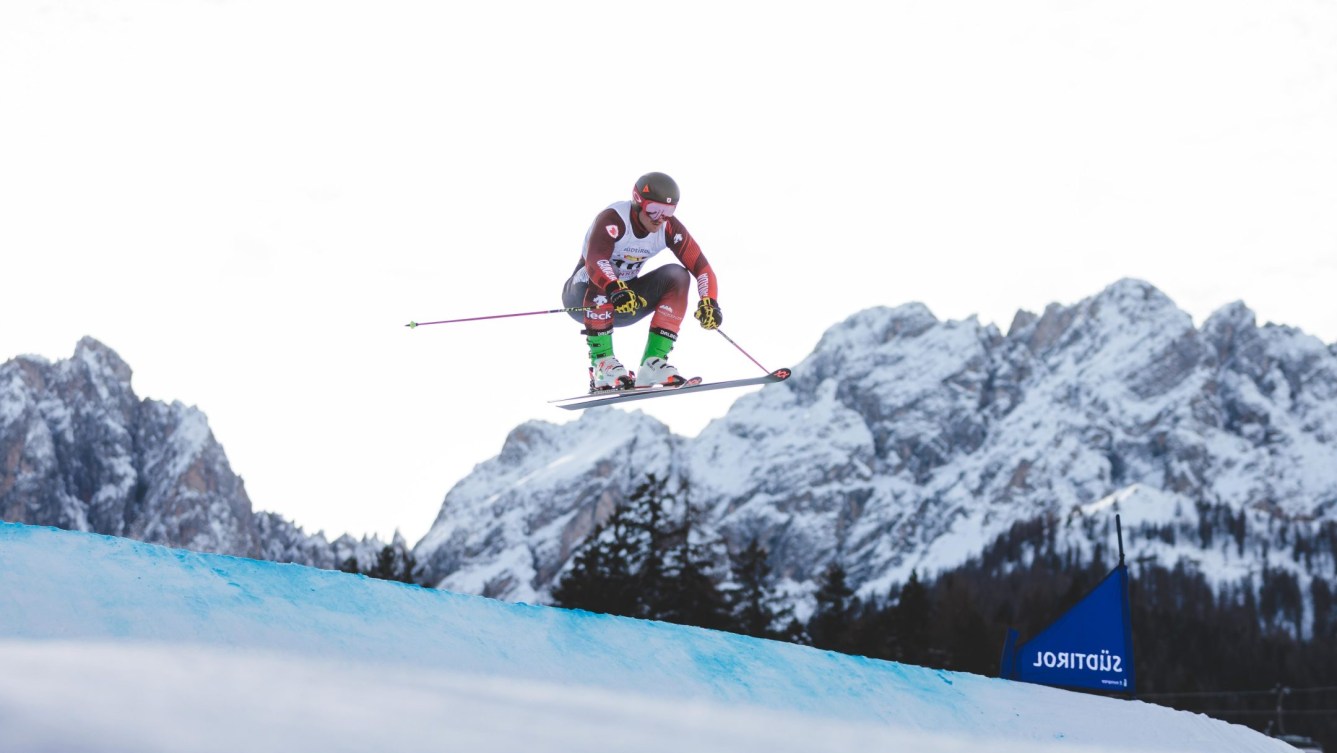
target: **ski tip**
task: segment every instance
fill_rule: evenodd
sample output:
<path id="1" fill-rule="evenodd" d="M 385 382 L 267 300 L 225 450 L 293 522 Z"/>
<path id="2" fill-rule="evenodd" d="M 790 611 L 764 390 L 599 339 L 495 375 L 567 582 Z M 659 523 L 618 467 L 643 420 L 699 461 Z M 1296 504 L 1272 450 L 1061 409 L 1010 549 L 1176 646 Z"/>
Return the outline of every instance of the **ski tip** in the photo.
<path id="1" fill-rule="evenodd" d="M 788 378 L 792 375 L 791 369 L 785 368 L 780 368 L 771 373 L 771 376 L 777 380 L 782 381 Z"/>

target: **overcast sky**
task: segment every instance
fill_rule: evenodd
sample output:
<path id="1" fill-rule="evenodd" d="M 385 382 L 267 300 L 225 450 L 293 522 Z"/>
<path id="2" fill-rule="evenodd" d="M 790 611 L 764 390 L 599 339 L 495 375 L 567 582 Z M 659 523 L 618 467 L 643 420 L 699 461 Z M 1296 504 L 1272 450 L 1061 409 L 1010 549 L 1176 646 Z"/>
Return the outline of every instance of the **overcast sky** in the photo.
<path id="1" fill-rule="evenodd" d="M 827 327 L 866 307 L 922 301 L 942 320 L 976 316 L 1005 330 L 1017 310 L 1082 300 L 1124 276 L 1149 280 L 1200 321 L 1220 306 L 1243 299 L 1260 317 L 1337 341 L 1337 3 L 1312 0 L 1156 0 L 973 2 L 439 2 L 435 0 L 7 0 L 0 4 L 0 360 L 27 353 L 67 359 L 82 335 L 97 337 L 131 364 L 138 396 L 199 406 L 259 509 L 277 511 L 313 532 L 422 536 L 452 484 L 499 450 L 508 431 L 525 420 L 573 420 L 546 402 L 585 390 L 587 359 L 579 325 L 560 315 L 408 329 L 407 322 L 556 308 L 590 220 L 648 170 L 669 172 L 684 190 L 679 217 L 698 239 L 719 276 L 725 331 L 770 370 L 800 362 Z M 672 360 L 685 372 L 716 380 L 760 373 L 725 341 L 688 320 Z M 720 392 L 636 404 L 680 433 L 692 436 L 739 394 Z M 645 324 L 615 337 L 623 360 L 639 359 Z"/>

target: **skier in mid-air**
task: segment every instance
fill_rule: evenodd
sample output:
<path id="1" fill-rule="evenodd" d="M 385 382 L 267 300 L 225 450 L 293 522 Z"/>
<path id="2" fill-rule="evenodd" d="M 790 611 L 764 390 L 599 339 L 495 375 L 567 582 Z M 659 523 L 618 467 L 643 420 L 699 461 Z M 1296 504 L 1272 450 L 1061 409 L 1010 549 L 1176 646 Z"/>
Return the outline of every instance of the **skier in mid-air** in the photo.
<path id="1" fill-rule="evenodd" d="M 570 315 L 582 324 L 590 354 L 590 392 L 636 387 L 677 386 L 687 381 L 666 360 L 675 343 L 688 303 L 689 290 L 694 280 L 699 298 L 694 315 L 704 329 L 716 329 L 723 320 L 717 300 L 718 282 L 703 252 L 675 214 L 681 196 L 676 182 L 664 173 L 652 172 L 638 178 L 630 200 L 613 203 L 597 216 L 586 233 L 580 261 L 563 288 L 563 305 L 569 308 L 591 307 Z M 613 329 L 634 323 L 653 313 L 648 338 L 640 365 L 634 375 L 615 357 L 612 341 Z M 640 269 L 653 256 L 668 248 L 682 265 L 665 265 L 639 278 Z"/>

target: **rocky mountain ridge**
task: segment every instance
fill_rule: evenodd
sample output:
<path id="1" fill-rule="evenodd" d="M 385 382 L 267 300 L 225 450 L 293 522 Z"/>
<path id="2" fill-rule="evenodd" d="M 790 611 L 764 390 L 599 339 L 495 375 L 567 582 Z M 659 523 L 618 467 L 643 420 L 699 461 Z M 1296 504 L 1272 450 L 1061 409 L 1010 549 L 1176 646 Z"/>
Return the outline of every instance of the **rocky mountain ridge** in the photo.
<path id="1" fill-rule="evenodd" d="M 233 472 L 202 411 L 182 404 L 138 399 L 131 386 L 132 370 L 112 349 L 87 336 L 78 343 L 71 359 L 52 362 L 38 356 L 21 356 L 0 364 L 0 520 L 106 534 L 194 550 L 333 568 L 351 558 L 369 564 L 384 544 L 374 538 L 358 540 L 346 535 L 329 543 L 322 534 L 309 535 L 277 514 L 254 512 L 241 478 Z"/>
<path id="2" fill-rule="evenodd" d="M 1203 568 L 1220 581 L 1234 581 L 1272 566 L 1337 575 L 1332 540 L 1297 560 L 1296 542 L 1330 534 L 1337 500 L 1337 349 L 1288 326 L 1260 325 L 1242 302 L 1221 308 L 1199 327 L 1159 290 L 1140 280 L 1122 280 L 1083 302 L 1018 315 L 1006 334 L 977 320 L 940 321 L 921 303 L 866 310 L 832 327 L 788 380 L 745 396 L 695 438 L 682 438 L 642 413 L 595 408 L 567 426 L 532 421 L 514 429 L 497 457 L 481 464 L 446 495 L 438 520 L 414 550 L 428 580 L 445 588 L 523 601 L 544 601 L 578 543 L 650 472 L 703 514 L 705 528 L 736 552 L 755 536 L 766 548 L 786 590 L 802 601 L 827 563 L 839 561 L 863 594 L 882 594 L 916 570 L 922 575 L 957 566 L 1018 524 L 1044 517 L 1056 521 L 1060 546 L 1081 552 L 1114 548 L 1111 512 L 1122 512 L 1130 556 Z M 1212 536 L 1214 526 L 1240 530 L 1237 536 Z"/>

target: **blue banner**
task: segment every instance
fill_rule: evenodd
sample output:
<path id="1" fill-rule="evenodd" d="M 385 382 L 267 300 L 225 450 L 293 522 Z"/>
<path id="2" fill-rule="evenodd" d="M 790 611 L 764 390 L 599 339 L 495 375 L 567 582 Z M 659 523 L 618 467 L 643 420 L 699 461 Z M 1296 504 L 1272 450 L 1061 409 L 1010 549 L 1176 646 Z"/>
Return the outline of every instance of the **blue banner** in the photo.
<path id="1" fill-rule="evenodd" d="M 1004 651 L 1001 674 L 1003 678 L 1048 685 L 1128 693 L 1134 693 L 1134 673 L 1127 568 L 1121 563 L 1077 604 L 1030 640 L 1015 646 L 1016 631 L 1010 631 Z"/>

